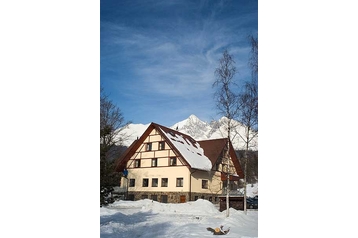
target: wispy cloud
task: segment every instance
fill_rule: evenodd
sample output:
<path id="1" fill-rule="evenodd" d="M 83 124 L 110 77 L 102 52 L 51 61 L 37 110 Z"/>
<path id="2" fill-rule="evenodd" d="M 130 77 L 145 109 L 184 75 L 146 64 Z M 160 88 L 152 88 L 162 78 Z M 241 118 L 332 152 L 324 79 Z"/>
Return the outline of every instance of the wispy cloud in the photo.
<path id="1" fill-rule="evenodd" d="M 128 76 L 127 80 L 119 77 L 111 80 L 120 81 L 131 80 L 130 84 L 126 83 L 123 85 L 140 94 L 163 96 L 188 97 L 194 95 L 206 98 L 212 93 L 212 83 L 214 79 L 214 72 L 224 48 L 228 48 L 230 53 L 234 54 L 236 61 L 236 66 L 240 72 L 239 77 L 244 78 L 249 76 L 247 64 L 250 49 L 248 45 L 247 36 L 249 31 L 245 27 L 252 20 L 248 14 L 238 15 L 228 9 L 225 2 L 207 1 L 164 1 L 153 1 L 151 5 L 139 1 L 137 5 L 132 5 L 127 14 L 118 19 L 114 16 L 102 17 L 101 22 L 101 64 L 102 69 L 117 71 L 117 75 Z M 140 13 L 137 17 L 130 14 L 135 12 Z M 107 80 L 104 72 L 101 80 Z"/>

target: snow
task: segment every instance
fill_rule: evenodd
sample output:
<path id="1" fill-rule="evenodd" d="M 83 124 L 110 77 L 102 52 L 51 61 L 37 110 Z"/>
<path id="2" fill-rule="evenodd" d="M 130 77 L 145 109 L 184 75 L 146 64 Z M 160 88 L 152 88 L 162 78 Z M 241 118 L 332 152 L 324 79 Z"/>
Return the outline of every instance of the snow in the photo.
<path id="1" fill-rule="evenodd" d="M 201 170 L 210 171 L 212 167 L 212 164 L 208 157 L 205 156 L 203 150 L 200 146 L 196 141 L 193 145 L 192 142 L 186 139 L 181 135 L 177 134 L 173 135 L 165 132 L 161 129 L 162 131 L 176 148 L 181 154 L 188 163 L 190 164 L 191 168 L 199 169 Z"/>
<path id="2" fill-rule="evenodd" d="M 215 228 L 223 225 L 224 231 L 230 227 L 230 232 L 224 237 L 242 237 L 240 238 L 258 237 L 258 210 L 248 210 L 246 215 L 241 211 L 230 208 L 230 216 L 226 218 L 226 211 L 220 212 L 217 206 L 206 200 L 198 199 L 197 201 L 177 204 L 165 203 L 161 203 L 147 199 L 135 201 L 117 201 L 106 207 L 100 207 L 100 232 L 101 238 L 128 237 L 151 237 L 213 237 L 212 233 L 206 230 L 207 227 Z"/>
<path id="3" fill-rule="evenodd" d="M 125 138 L 127 139 L 123 141 L 123 145 L 128 147 L 138 138 L 142 136 L 142 135 L 149 126 L 151 124 L 129 124 L 128 126 L 124 128 L 120 128 L 121 130 L 121 131 L 118 136 L 121 137 Z"/>
<path id="4" fill-rule="evenodd" d="M 226 127 L 227 123 L 227 118 L 223 117 L 216 121 L 212 121 L 209 123 L 202 121 L 194 115 L 190 115 L 187 119 L 181 121 L 168 128 L 175 130 L 178 126 L 178 131 L 185 134 L 189 135 L 197 141 L 202 140 L 214 139 L 225 138 L 227 137 L 227 131 Z M 245 127 L 240 123 L 238 121 L 232 120 L 232 124 L 231 139 L 233 145 L 235 149 L 243 149 L 247 147 L 243 140 L 239 135 L 245 135 Z M 130 124 L 128 127 L 123 129 L 122 133 L 126 134 L 128 136 L 128 140 L 124 141 L 124 146 L 130 146 L 131 144 L 136 138 L 141 136 L 150 124 L 142 125 L 144 124 Z M 254 150 L 258 150 L 258 138 L 254 138 L 250 144 L 250 148 Z"/>
<path id="5" fill-rule="evenodd" d="M 246 189 L 246 193 L 248 197 L 256 197 L 254 196 L 258 195 L 258 183 L 254 183 L 256 184 L 247 184 Z M 243 188 L 241 189 L 240 190 L 242 194 L 244 193 L 244 189 Z"/>

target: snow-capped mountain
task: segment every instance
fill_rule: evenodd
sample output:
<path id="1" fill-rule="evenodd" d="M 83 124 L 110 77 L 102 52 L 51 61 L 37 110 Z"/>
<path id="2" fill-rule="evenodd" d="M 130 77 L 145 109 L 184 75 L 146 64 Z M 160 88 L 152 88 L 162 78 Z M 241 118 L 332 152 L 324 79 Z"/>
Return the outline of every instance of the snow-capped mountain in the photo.
<path id="1" fill-rule="evenodd" d="M 182 133 L 187 134 L 199 141 L 202 140 L 215 139 L 227 137 L 227 125 L 228 119 L 225 117 L 223 117 L 217 121 L 205 122 L 200 119 L 194 115 L 190 115 L 189 118 L 179 122 L 170 127 L 172 129 L 177 130 Z M 231 140 L 233 145 L 235 149 L 245 149 L 246 145 L 243 138 L 241 138 L 245 136 L 245 127 L 240 123 L 238 121 L 232 120 L 231 129 Z M 128 138 L 124 145 L 128 146 L 136 139 L 140 137 L 147 128 L 148 128 L 149 124 L 131 124 L 122 131 Z M 254 150 L 258 150 L 258 140 L 256 136 L 250 143 L 250 149 Z"/>

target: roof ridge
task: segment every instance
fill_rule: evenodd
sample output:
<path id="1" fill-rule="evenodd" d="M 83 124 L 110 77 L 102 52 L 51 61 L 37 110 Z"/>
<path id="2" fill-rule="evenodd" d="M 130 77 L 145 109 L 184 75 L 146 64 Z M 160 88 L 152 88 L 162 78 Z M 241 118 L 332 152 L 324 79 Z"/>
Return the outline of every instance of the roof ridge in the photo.
<path id="1" fill-rule="evenodd" d="M 163 128 L 167 130 L 172 131 L 174 133 L 185 136 L 185 137 L 189 137 L 190 138 L 196 142 L 199 142 L 191 136 L 187 134 L 181 132 L 170 128 L 156 123 L 152 122 L 153 125 L 158 127 Z"/>
<path id="2" fill-rule="evenodd" d="M 225 137 L 223 138 L 218 138 L 212 139 L 198 140 L 197 142 L 209 141 L 220 140 L 225 140 L 229 139 Z"/>

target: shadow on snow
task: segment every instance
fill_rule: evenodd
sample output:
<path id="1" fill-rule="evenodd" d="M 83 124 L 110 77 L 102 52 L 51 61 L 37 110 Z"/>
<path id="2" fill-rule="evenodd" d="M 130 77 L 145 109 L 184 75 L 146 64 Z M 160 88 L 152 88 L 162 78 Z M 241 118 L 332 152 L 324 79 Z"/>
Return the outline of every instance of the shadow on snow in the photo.
<path id="1" fill-rule="evenodd" d="M 154 224 L 150 224 L 150 217 L 157 215 L 150 212 L 139 212 L 129 215 L 124 214 L 120 212 L 111 215 L 105 216 L 101 216 L 100 220 L 101 228 L 101 238 L 112 238 L 119 237 L 123 238 L 128 237 L 132 238 L 137 237 L 155 237 L 156 233 L 157 235 L 159 229 L 164 235 L 170 225 L 170 222 L 166 222 Z M 146 232 L 143 235 L 143 230 Z"/>

